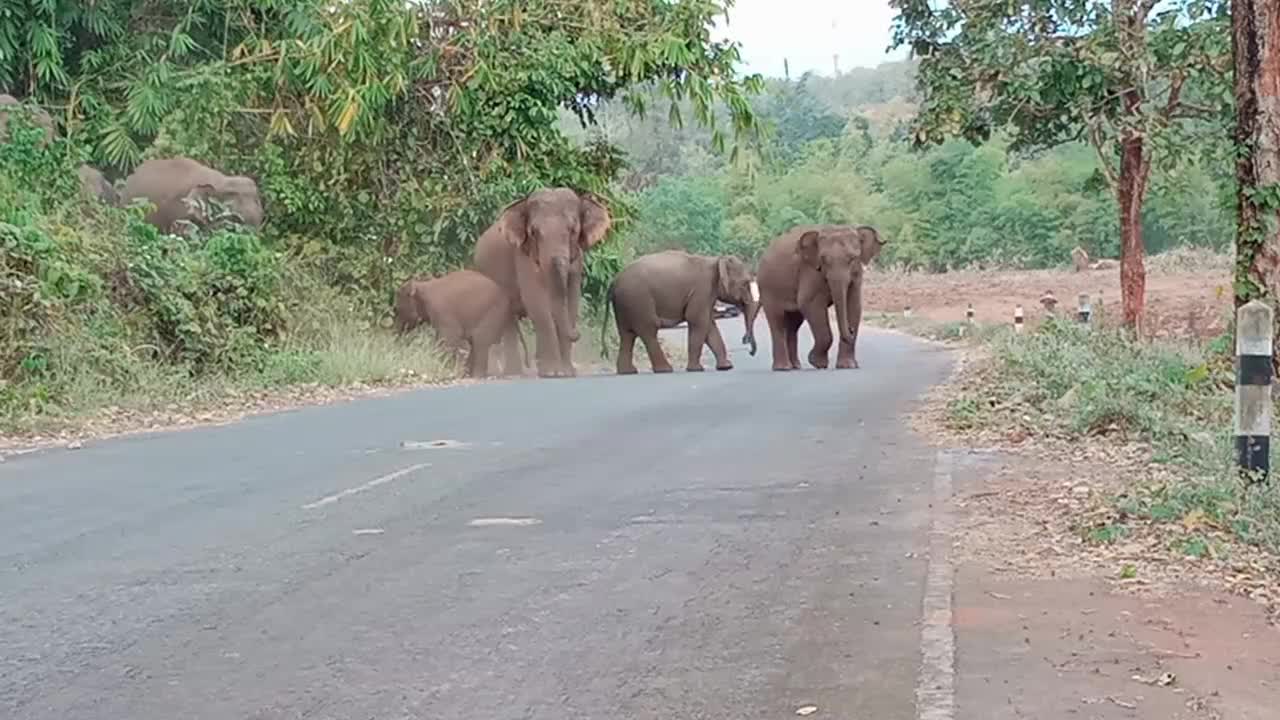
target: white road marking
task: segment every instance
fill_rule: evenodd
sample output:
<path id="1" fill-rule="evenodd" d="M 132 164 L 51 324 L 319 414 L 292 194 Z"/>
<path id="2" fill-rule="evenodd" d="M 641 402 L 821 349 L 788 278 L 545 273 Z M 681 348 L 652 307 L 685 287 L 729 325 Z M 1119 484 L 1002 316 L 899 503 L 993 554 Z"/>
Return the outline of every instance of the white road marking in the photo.
<path id="1" fill-rule="evenodd" d="M 385 530 L 378 528 L 370 528 L 366 529 L 359 529 L 353 530 L 353 534 L 358 536 L 371 535 L 379 535 L 384 534 Z"/>
<path id="2" fill-rule="evenodd" d="M 473 527 L 506 526 L 531 526 L 541 524 L 541 520 L 535 518 L 525 517 L 492 517 L 490 518 L 477 518 L 468 522 L 468 526 Z"/>
<path id="3" fill-rule="evenodd" d="M 302 506 L 302 509 L 308 510 L 318 508 L 338 501 L 342 499 L 377 487 L 390 482 L 422 469 L 431 466 L 427 463 L 413 465 L 380 477 L 358 486 L 350 488 Z"/>
<path id="4" fill-rule="evenodd" d="M 950 558 L 953 523 L 951 508 L 952 484 L 952 455 L 941 450 L 937 455 L 933 485 L 933 517 L 929 537 L 929 558 L 923 607 L 921 642 L 922 665 L 916 690 L 917 720 L 955 720 L 955 640 L 953 624 L 953 598 L 954 572 Z"/>
<path id="5" fill-rule="evenodd" d="M 429 449 L 461 448 L 466 446 L 466 444 L 455 440 L 444 439 L 424 442 L 418 441 L 403 441 L 400 446 L 404 449 L 420 450 Z"/>

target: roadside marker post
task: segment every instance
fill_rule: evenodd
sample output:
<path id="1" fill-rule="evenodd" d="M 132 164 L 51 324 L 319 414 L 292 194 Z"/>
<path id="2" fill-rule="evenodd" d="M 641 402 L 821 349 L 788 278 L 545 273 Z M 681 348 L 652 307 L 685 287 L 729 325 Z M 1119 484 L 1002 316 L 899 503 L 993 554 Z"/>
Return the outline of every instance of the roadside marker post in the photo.
<path id="1" fill-rule="evenodd" d="M 1015 332 L 1020 333 L 1023 331 L 1024 315 L 1023 308 L 1021 304 L 1015 306 L 1013 321 Z"/>
<path id="2" fill-rule="evenodd" d="M 1268 304 L 1254 299 L 1237 310 L 1236 336 L 1237 370 L 1234 412 L 1234 434 L 1238 472 L 1248 483 L 1268 482 L 1272 409 L 1271 388 L 1273 372 L 1273 310 Z"/>
<path id="3" fill-rule="evenodd" d="M 908 318 L 912 317 L 912 309 L 909 304 L 905 306 L 903 312 L 903 317 Z"/>
<path id="4" fill-rule="evenodd" d="M 972 325 L 975 320 L 975 312 L 971 301 L 968 305 L 966 312 L 966 319 L 968 323 Z"/>
<path id="5" fill-rule="evenodd" d="M 1092 309 L 1090 304 L 1089 295 L 1086 293 L 1080 293 L 1078 296 L 1078 303 L 1077 318 L 1081 324 L 1089 325 L 1092 315 Z"/>

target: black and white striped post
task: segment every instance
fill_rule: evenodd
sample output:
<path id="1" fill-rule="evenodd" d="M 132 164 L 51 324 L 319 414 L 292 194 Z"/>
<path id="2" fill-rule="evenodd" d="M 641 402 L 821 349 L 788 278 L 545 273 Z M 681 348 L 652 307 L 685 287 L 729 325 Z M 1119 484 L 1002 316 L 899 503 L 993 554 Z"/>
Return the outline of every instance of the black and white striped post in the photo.
<path id="1" fill-rule="evenodd" d="M 1089 300 L 1089 295 L 1086 293 L 1080 293 L 1078 296 L 1078 301 L 1077 318 L 1080 323 L 1088 325 L 1092 315 L 1092 309 Z"/>
<path id="2" fill-rule="evenodd" d="M 912 315 L 912 309 L 909 304 L 904 306 L 903 315 L 904 318 L 910 318 Z"/>
<path id="3" fill-rule="evenodd" d="M 971 301 L 968 305 L 966 312 L 966 319 L 968 324 L 972 325 L 975 320 L 975 312 Z"/>
<path id="4" fill-rule="evenodd" d="M 1248 482 L 1262 482 L 1268 478 L 1272 410 L 1271 387 L 1273 371 L 1272 359 L 1273 343 L 1273 309 L 1266 303 L 1254 299 L 1237 310 L 1236 346 L 1237 352 L 1237 372 L 1234 413 L 1234 428 L 1237 464 L 1240 473 Z"/>
<path id="5" fill-rule="evenodd" d="M 1022 304 L 1015 305 L 1013 320 L 1015 332 L 1020 333 L 1023 331 L 1024 316 Z"/>

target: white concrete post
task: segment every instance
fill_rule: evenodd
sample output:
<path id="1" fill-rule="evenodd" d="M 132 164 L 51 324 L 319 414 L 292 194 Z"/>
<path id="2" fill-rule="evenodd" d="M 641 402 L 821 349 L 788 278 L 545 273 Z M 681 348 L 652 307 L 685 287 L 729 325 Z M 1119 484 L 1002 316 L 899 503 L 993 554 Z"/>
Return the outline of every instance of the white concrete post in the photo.
<path id="1" fill-rule="evenodd" d="M 1023 331 L 1024 314 L 1022 305 L 1018 303 L 1015 307 L 1013 320 L 1015 332 L 1020 333 Z"/>
<path id="2" fill-rule="evenodd" d="M 966 319 L 969 324 L 973 324 L 975 320 L 975 312 L 971 301 L 968 305 L 966 312 Z"/>
<path id="3" fill-rule="evenodd" d="M 1078 296 L 1078 305 L 1077 318 L 1081 324 L 1089 325 L 1092 313 L 1092 309 L 1089 300 L 1089 295 L 1086 293 L 1080 293 Z"/>
<path id="4" fill-rule="evenodd" d="M 1272 358 L 1273 344 L 1273 311 L 1269 304 L 1254 299 L 1237 310 L 1236 336 L 1237 370 L 1234 415 L 1234 431 L 1238 471 L 1249 483 L 1266 481 L 1269 473 L 1269 445 L 1272 421 L 1271 387 L 1273 372 Z"/>

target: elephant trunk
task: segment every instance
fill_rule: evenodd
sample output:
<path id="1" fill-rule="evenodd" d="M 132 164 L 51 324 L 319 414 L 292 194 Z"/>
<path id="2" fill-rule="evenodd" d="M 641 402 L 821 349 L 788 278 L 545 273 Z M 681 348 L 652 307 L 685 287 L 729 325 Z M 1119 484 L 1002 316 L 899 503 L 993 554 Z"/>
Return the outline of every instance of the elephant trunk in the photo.
<path id="1" fill-rule="evenodd" d="M 758 313 L 760 309 L 760 302 L 751 300 L 746 303 L 743 315 L 745 327 L 745 333 L 743 337 L 743 343 L 749 345 L 749 351 L 751 356 L 755 355 L 757 351 L 757 342 L 754 333 L 754 329 Z"/>
<path id="2" fill-rule="evenodd" d="M 838 279 L 830 279 L 829 285 L 836 311 L 837 321 L 839 331 L 837 336 L 839 340 L 852 346 L 854 341 L 849 320 L 847 303 L 849 282 L 847 278 L 842 281 Z"/>
<path id="3" fill-rule="evenodd" d="M 569 311 L 569 282 L 570 262 L 567 257 L 554 257 L 551 262 L 551 294 L 553 319 L 559 336 L 573 340 L 572 335 L 574 330 Z"/>

